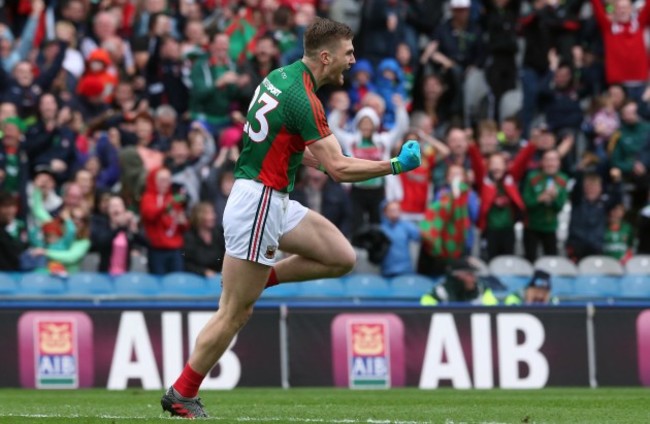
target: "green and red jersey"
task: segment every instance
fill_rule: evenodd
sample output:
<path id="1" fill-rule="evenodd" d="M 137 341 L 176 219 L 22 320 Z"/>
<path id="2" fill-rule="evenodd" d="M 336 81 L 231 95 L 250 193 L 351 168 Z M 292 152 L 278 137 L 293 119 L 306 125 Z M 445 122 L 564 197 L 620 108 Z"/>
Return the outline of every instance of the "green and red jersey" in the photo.
<path id="1" fill-rule="evenodd" d="M 243 139 L 244 146 L 234 172 L 236 178 L 255 180 L 278 191 L 289 192 L 293 190 L 296 173 L 301 163 L 305 147 L 314 142 L 331 134 L 322 104 L 315 94 L 316 84 L 313 75 L 301 60 L 292 64 L 272 71 L 257 88 L 248 110 Z"/>

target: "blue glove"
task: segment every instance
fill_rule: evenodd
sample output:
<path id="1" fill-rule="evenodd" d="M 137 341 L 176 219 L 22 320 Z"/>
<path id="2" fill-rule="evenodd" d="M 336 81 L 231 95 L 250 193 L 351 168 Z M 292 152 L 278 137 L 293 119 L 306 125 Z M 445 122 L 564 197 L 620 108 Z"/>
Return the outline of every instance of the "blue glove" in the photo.
<path id="1" fill-rule="evenodd" d="M 419 142 L 415 140 L 408 140 L 402 147 L 398 156 L 391 159 L 392 173 L 397 174 L 410 171 L 421 165 L 421 154 Z"/>

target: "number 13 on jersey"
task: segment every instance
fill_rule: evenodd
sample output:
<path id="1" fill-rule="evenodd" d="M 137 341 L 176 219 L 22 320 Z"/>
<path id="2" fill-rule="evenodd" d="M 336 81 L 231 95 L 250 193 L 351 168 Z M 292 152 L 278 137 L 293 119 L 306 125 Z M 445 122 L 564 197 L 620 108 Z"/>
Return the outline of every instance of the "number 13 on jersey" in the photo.
<path id="1" fill-rule="evenodd" d="M 269 124 L 266 115 L 273 110 L 279 105 L 279 101 L 266 92 L 259 96 L 261 86 L 258 86 L 255 91 L 253 98 L 248 109 L 249 114 L 253 108 L 259 104 L 262 104 L 255 112 L 254 118 L 257 122 L 256 127 L 259 126 L 259 130 L 255 131 L 251 125 L 250 119 L 247 121 L 244 127 L 244 133 L 248 134 L 251 141 L 259 143 L 264 141 L 267 138 L 269 129 Z"/>

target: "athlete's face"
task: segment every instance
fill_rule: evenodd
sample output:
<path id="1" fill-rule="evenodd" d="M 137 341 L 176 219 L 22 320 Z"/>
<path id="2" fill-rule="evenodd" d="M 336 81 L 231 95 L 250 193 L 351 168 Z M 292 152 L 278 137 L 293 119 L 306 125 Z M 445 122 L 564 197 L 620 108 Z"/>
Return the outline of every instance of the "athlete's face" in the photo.
<path id="1" fill-rule="evenodd" d="M 343 72 L 349 70 L 356 61 L 354 55 L 354 50 L 352 40 L 344 40 L 339 41 L 338 47 L 331 52 L 331 58 L 329 74 L 331 83 L 335 85 L 342 86 L 344 82 Z"/>

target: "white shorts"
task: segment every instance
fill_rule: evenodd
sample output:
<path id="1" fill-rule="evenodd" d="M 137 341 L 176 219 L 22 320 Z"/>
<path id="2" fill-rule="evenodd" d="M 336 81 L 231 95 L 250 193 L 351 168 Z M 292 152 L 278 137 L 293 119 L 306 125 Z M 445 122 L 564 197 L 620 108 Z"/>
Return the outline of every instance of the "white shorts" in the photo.
<path id="1" fill-rule="evenodd" d="M 295 228 L 307 213 L 308 209 L 298 202 L 289 199 L 288 193 L 279 192 L 258 182 L 246 179 L 237 179 L 228 198 L 224 213 L 223 219 L 226 253 L 233 257 L 247 260 L 271 266 L 275 264 L 281 236 Z"/>

